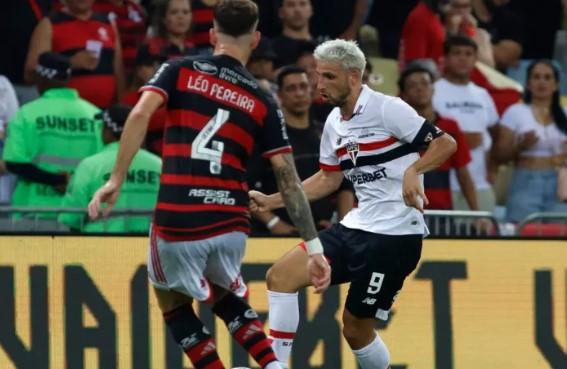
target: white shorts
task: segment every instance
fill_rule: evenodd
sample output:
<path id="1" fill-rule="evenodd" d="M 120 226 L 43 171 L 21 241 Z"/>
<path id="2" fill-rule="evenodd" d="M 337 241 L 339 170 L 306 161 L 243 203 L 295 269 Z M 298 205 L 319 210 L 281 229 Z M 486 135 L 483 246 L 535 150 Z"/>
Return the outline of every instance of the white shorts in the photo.
<path id="1" fill-rule="evenodd" d="M 150 230 L 150 241 L 148 251 L 148 274 L 150 282 L 157 288 L 167 290 L 173 290 L 204 302 L 212 302 L 212 294 L 211 283 L 231 291 L 242 298 L 247 296 L 247 288 L 241 276 L 240 268 L 244 254 L 247 235 L 241 232 L 233 232 L 197 241 L 188 241 L 170 242 L 162 239 Z"/>

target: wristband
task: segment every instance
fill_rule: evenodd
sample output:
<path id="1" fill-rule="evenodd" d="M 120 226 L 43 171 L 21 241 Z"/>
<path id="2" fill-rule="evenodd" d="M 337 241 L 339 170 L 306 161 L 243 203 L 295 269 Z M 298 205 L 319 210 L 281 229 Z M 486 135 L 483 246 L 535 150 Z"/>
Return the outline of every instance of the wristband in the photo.
<path id="1" fill-rule="evenodd" d="M 308 254 L 311 255 L 317 254 L 321 254 L 324 252 L 322 244 L 319 238 L 318 237 L 309 241 L 305 241 L 306 246 Z"/>
<path id="2" fill-rule="evenodd" d="M 270 230 L 275 227 L 276 224 L 281 220 L 279 216 L 274 216 L 270 221 L 265 224 L 266 228 L 269 230 Z"/>

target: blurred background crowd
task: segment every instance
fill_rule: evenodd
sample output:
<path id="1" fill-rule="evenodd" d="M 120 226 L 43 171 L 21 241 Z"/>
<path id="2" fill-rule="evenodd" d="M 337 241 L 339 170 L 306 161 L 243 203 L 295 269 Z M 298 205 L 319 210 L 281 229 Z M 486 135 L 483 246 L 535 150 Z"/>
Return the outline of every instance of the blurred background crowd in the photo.
<path id="1" fill-rule="evenodd" d="M 455 137 L 460 147 L 453 157 L 439 169 L 424 176 L 429 209 L 486 211 L 509 229 L 536 213 L 563 213 L 567 220 L 567 98 L 567 0 L 259 0 L 261 41 L 246 67 L 279 103 L 284 114 L 300 178 L 307 178 L 318 170 L 319 140 L 326 117 L 332 108 L 318 93 L 313 50 L 320 42 L 335 38 L 358 40 L 369 60 L 363 79 L 373 89 L 402 98 L 427 119 Z M 138 98 L 137 90 L 150 79 L 164 61 L 187 56 L 210 55 L 209 32 L 216 0 L 5 0 L 0 15 L 0 148 L 0 230 L 17 219 L 40 219 L 74 231 L 146 232 L 150 220 L 147 214 L 154 206 L 159 182 L 162 129 L 169 116 L 163 108 L 152 117 L 144 145 L 131 168 L 116 209 L 137 211 L 141 214 L 122 214 L 104 222 L 89 223 L 84 210 L 92 194 L 109 176 L 126 116 Z M 317 225 L 322 229 L 337 221 L 357 203 L 351 185 L 346 181 L 336 194 L 311 205 Z M 274 213 L 252 214 L 255 234 L 292 235 L 296 232 L 284 210 Z M 249 187 L 268 193 L 276 191 L 274 176 L 264 159 L 256 154 L 249 164 Z M 454 223 L 444 228 L 450 234 Z"/>

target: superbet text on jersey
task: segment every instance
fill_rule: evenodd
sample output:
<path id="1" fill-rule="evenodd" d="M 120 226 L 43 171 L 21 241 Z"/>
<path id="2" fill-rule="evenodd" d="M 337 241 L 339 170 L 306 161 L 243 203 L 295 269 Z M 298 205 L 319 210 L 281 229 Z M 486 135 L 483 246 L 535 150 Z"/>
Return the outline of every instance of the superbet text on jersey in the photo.
<path id="1" fill-rule="evenodd" d="M 330 114 L 325 124 L 320 148 L 320 165 L 323 170 L 340 171 L 352 182 L 359 202 L 357 207 L 347 214 L 341 223 L 345 226 L 354 229 L 359 229 L 374 233 L 395 235 L 428 233 L 422 215 L 418 210 L 405 205 L 402 195 L 402 183 L 405 170 L 419 158 L 418 151 L 423 149 L 433 139 L 443 134 L 443 132 L 419 116 L 416 111 L 400 99 L 384 95 L 364 86 L 354 109 L 355 114 L 348 120 L 343 119 L 339 109 L 335 108 Z"/>

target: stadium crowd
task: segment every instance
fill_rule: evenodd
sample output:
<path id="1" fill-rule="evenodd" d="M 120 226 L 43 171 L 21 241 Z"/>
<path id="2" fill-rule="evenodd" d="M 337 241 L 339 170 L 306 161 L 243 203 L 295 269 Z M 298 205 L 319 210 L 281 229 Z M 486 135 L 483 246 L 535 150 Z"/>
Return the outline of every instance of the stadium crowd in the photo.
<path id="1" fill-rule="evenodd" d="M 534 212 L 567 212 L 567 111 L 560 102 L 567 92 L 567 0 L 531 1 L 525 0 L 258 0 L 262 39 L 246 67 L 274 97 L 283 111 L 300 179 L 308 178 L 319 169 L 319 142 L 326 118 L 333 108 L 318 91 L 313 51 L 320 42 L 336 38 L 359 40 L 368 58 L 364 81 L 374 89 L 397 95 L 411 105 L 418 113 L 452 135 L 458 143 L 458 151 L 440 169 L 426 175 L 424 180 L 429 209 L 490 211 L 503 222 L 517 224 Z M 150 80 L 163 62 L 177 58 L 210 54 L 209 33 L 216 0 L 7 0 L 0 15 L 0 46 L 3 51 L 0 67 L 0 205 L 15 207 L 85 208 L 94 191 L 108 178 L 126 116 L 138 97 L 138 89 Z M 164 124 L 172 117 L 163 107 L 152 116 L 144 146 L 131 167 L 117 209 L 152 209 L 156 200 Z M 350 178 L 331 196 L 311 204 L 316 225 L 322 230 L 341 219 L 357 202 L 350 182 L 364 178 Z M 44 213 L 42 219 L 57 221 L 73 230 L 127 232 L 147 230 L 148 222 L 138 217 L 117 217 L 105 226 L 89 223 L 85 214 Z M 292 235 L 296 233 L 285 210 L 252 214 L 254 234 Z M 257 153 L 249 163 L 248 187 L 267 193 L 277 192 L 276 182 L 268 162 Z M 381 66 L 395 62 L 397 71 L 387 74 Z M 0 217 L 25 217 L 31 214 L 2 212 Z M 387 90 L 385 81 L 394 79 L 398 91 Z"/>

